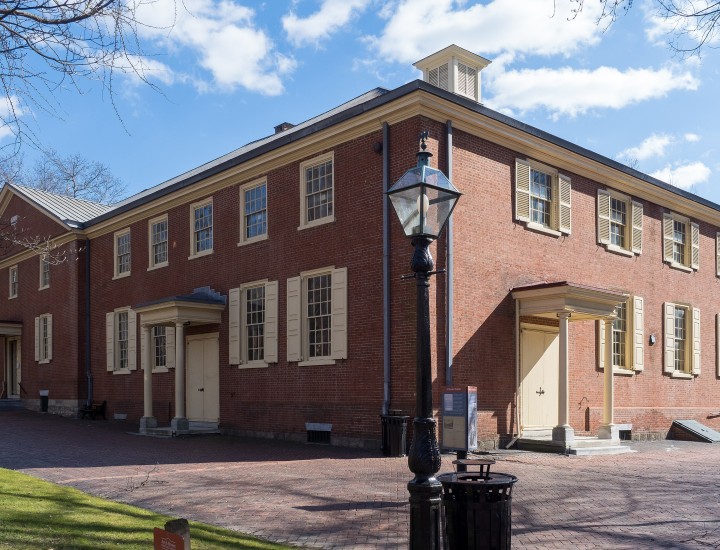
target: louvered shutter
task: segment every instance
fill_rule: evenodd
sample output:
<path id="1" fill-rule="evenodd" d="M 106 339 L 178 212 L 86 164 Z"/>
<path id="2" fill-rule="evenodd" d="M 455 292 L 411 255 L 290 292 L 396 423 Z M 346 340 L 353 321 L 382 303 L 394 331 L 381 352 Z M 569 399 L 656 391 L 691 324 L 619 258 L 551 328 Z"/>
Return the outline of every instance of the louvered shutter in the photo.
<path id="1" fill-rule="evenodd" d="M 464 95 L 468 95 L 467 89 L 468 83 L 467 79 L 468 67 L 461 63 L 457 63 L 457 93 Z"/>
<path id="2" fill-rule="evenodd" d="M 264 330 L 264 360 L 268 363 L 278 363 L 278 281 L 265 283 L 265 307 Z"/>
<path id="3" fill-rule="evenodd" d="M 53 356 L 52 352 L 53 346 L 53 334 L 52 315 L 47 315 L 47 343 L 48 341 L 47 355 L 46 360 L 51 361 Z"/>
<path id="4" fill-rule="evenodd" d="M 35 316 L 34 323 L 35 328 L 34 333 L 34 353 L 36 362 L 40 360 L 40 349 L 39 345 L 40 335 L 39 336 L 40 318 Z"/>
<path id="5" fill-rule="evenodd" d="M 675 304 L 666 302 L 663 307 L 664 311 L 664 360 L 663 362 L 664 372 L 671 374 L 674 372 L 674 353 L 675 349 L 674 336 L 674 324 Z"/>
<path id="6" fill-rule="evenodd" d="M 638 254 L 642 253 L 643 216 L 643 204 L 638 202 L 633 201 L 631 206 L 632 208 L 632 229 L 631 242 L 632 252 Z"/>
<path id="7" fill-rule="evenodd" d="M 449 76 L 448 65 L 444 64 L 439 67 L 438 86 L 444 90 L 449 90 Z"/>
<path id="8" fill-rule="evenodd" d="M 240 301 L 240 288 L 234 288 L 229 290 L 229 363 L 232 365 L 237 365 L 241 363 L 240 350 L 240 310 L 241 306 Z"/>
<path id="9" fill-rule="evenodd" d="M 699 225 L 694 222 L 690 224 L 691 228 L 691 267 L 696 270 L 699 269 L 700 241 L 700 234 Z"/>
<path id="10" fill-rule="evenodd" d="M 129 308 L 128 312 L 128 370 L 137 370 L 137 315 L 135 311 Z"/>
<path id="11" fill-rule="evenodd" d="M 640 371 L 644 369 L 644 301 L 642 297 L 636 296 L 631 298 L 632 310 L 632 366 L 636 371 Z"/>
<path id="12" fill-rule="evenodd" d="M 530 166 L 528 162 L 520 159 L 516 159 L 515 174 L 515 216 L 518 221 L 530 222 Z"/>
<path id="13" fill-rule="evenodd" d="M 301 331 L 301 277 L 295 277 L 287 279 L 287 362 L 296 362 L 302 360 Z"/>
<path id="14" fill-rule="evenodd" d="M 605 332 L 605 322 L 603 319 L 597 320 L 598 328 L 597 349 L 598 365 L 600 369 L 604 369 L 604 362 Z"/>
<path id="15" fill-rule="evenodd" d="M 720 277 L 720 232 L 716 232 L 716 275 Z"/>
<path id="16" fill-rule="evenodd" d="M 610 195 L 606 190 L 598 189 L 597 203 L 598 213 L 598 242 L 605 245 L 610 244 Z"/>
<path id="17" fill-rule="evenodd" d="M 433 69 L 428 70 L 428 81 L 431 85 L 438 86 L 439 84 L 439 71 L 438 67 Z"/>
<path id="18" fill-rule="evenodd" d="M 558 200 L 559 216 L 558 218 L 559 222 L 558 227 L 560 232 L 567 234 L 571 234 L 571 180 L 568 176 L 561 174 L 558 175 L 559 187 L 559 202 Z"/>
<path id="19" fill-rule="evenodd" d="M 701 337 L 700 312 L 699 308 L 692 308 L 692 373 L 695 375 L 699 375 L 701 370 Z"/>
<path id="20" fill-rule="evenodd" d="M 665 213 L 667 214 L 663 214 L 663 254 L 665 262 L 673 262 L 673 239 L 674 227 L 672 215 Z"/>
<path id="21" fill-rule="evenodd" d="M 166 343 L 166 368 L 175 368 L 176 364 L 176 337 L 175 339 L 176 332 L 175 327 L 165 327 Z"/>
<path id="22" fill-rule="evenodd" d="M 332 313 L 331 326 L 331 359 L 347 359 L 347 268 L 340 268 L 332 271 L 332 280 L 331 309 Z"/>
<path id="23" fill-rule="evenodd" d="M 115 314 L 111 312 L 106 314 L 106 367 L 108 371 L 113 371 L 115 359 L 114 354 L 114 347 L 115 337 L 114 326 Z"/>

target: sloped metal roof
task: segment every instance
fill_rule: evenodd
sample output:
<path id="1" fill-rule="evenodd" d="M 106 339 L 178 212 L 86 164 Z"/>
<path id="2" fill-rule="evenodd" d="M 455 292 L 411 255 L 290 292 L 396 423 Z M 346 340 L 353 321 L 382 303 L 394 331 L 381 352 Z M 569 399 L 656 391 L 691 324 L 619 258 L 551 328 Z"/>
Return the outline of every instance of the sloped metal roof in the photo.
<path id="1" fill-rule="evenodd" d="M 15 184 L 8 184 L 11 188 L 19 194 L 24 196 L 68 225 L 74 227 L 79 227 L 84 223 L 110 210 L 112 206 L 105 205 L 87 200 L 68 197 L 29 187 Z"/>

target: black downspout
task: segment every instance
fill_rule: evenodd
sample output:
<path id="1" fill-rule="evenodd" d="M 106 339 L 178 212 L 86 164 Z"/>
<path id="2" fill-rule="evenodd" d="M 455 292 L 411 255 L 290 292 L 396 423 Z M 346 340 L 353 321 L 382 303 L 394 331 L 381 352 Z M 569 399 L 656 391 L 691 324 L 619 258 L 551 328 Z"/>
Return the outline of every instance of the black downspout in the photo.
<path id="1" fill-rule="evenodd" d="M 87 397 L 86 406 L 90 406 L 93 400 L 93 377 L 91 367 L 91 318 L 90 269 L 90 239 L 85 240 L 85 254 L 86 258 L 85 267 L 86 271 L 85 278 L 86 278 L 85 285 L 85 366 L 87 382 Z"/>
<path id="2" fill-rule="evenodd" d="M 454 284 L 453 279 L 454 257 L 453 234 L 453 219 L 451 215 L 447 222 L 446 231 L 446 297 L 446 377 L 445 383 L 447 387 L 453 385 L 453 331 L 454 319 L 453 315 L 454 297 Z M 453 133 L 452 121 L 447 120 L 447 176 L 450 181 L 453 181 Z"/>
<path id="3" fill-rule="evenodd" d="M 383 334 L 384 338 L 383 349 L 383 398 L 382 415 L 388 415 L 390 407 L 391 394 L 390 333 L 390 260 L 389 200 L 386 194 L 390 186 L 389 161 L 389 127 L 388 123 L 383 123 L 383 168 L 383 288 Z"/>

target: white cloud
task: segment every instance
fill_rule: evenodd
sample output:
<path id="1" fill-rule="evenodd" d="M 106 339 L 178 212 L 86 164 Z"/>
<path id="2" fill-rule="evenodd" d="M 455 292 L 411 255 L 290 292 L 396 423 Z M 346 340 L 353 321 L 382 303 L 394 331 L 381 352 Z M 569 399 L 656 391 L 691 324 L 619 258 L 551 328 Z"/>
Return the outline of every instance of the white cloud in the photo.
<path id="1" fill-rule="evenodd" d="M 527 111 L 544 107 L 556 117 L 562 115 L 575 116 L 596 108 L 619 109 L 641 101 L 665 96 L 671 91 L 680 89 L 695 90 L 700 82 L 688 72 L 676 73 L 669 69 L 630 69 L 623 71 L 610 67 L 601 67 L 594 70 L 578 70 L 566 67 L 558 69 L 541 68 L 510 71 L 496 75 L 490 83 L 492 98 L 486 103 L 495 109 Z"/>
<path id="2" fill-rule="evenodd" d="M 358 13 L 363 11 L 369 4 L 371 0 L 323 0 L 320 9 L 308 17 L 299 17 L 294 13 L 290 13 L 282 18 L 282 25 L 290 41 L 296 46 L 301 46 L 309 44 L 316 44 L 321 40 L 327 38 L 345 25 Z"/>
<path id="3" fill-rule="evenodd" d="M 16 123 L 21 117 L 29 113 L 22 108 L 18 96 L 8 96 L 0 97 L 0 141 L 8 137 L 15 135 Z"/>
<path id="4" fill-rule="evenodd" d="M 571 19 L 573 3 L 568 0 L 494 0 L 484 3 L 449 0 L 399 0 L 390 8 L 381 10 L 380 15 L 388 19 L 381 36 L 367 37 L 381 59 L 406 63 L 413 62 L 445 47 L 452 42 L 485 56 L 509 52 L 545 55 L 568 55 L 582 47 L 598 43 L 602 32 L 596 23 L 601 7 L 601 2 L 587 2 L 576 18 Z"/>
<path id="5" fill-rule="evenodd" d="M 699 161 L 681 165 L 668 165 L 661 169 L 649 175 L 683 189 L 687 189 L 698 184 L 707 182 L 711 174 L 711 170 L 703 163 Z"/>
<path id="6" fill-rule="evenodd" d="M 700 141 L 701 137 L 699 135 L 692 133 L 686 133 L 684 136 L 684 140 L 688 142 L 696 142 Z"/>
<path id="7" fill-rule="evenodd" d="M 157 0 L 152 2 L 137 0 L 138 18 L 144 25 L 139 28 L 139 33 L 170 51 L 171 55 L 184 56 L 196 56 L 198 64 L 210 73 L 215 87 L 229 91 L 241 87 L 267 95 L 277 95 L 283 92 L 282 76 L 294 70 L 296 64 L 294 60 L 277 52 L 272 41 L 266 32 L 256 27 L 253 10 L 229 0 L 186 0 L 180 4 L 172 0 Z M 165 77 L 170 78 L 166 72 Z"/>
<path id="8" fill-rule="evenodd" d="M 720 42 L 720 30 L 717 25 L 717 21 L 712 15 L 717 12 L 718 7 L 716 0 L 674 0 L 667 4 L 667 10 L 662 2 L 657 6 L 649 3 L 644 3 L 645 19 L 648 25 L 645 30 L 646 37 L 651 43 L 664 46 L 669 42 L 681 49 L 691 49 L 703 43 L 712 46 L 717 46 Z"/>
<path id="9" fill-rule="evenodd" d="M 624 150 L 617 155 L 617 158 L 641 161 L 654 157 L 660 157 L 664 156 L 668 146 L 676 141 L 672 136 L 665 134 L 653 134 L 647 138 L 637 147 L 631 147 Z"/>

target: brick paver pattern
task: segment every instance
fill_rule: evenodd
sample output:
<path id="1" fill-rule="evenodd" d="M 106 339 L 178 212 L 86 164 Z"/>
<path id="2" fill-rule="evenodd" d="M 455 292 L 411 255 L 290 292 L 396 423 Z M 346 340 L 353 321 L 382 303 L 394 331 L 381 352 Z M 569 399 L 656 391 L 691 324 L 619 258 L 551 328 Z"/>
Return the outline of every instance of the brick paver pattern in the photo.
<path id="1" fill-rule="evenodd" d="M 15 469 L 63 485 L 72 486 L 92 494 L 168 514 L 230 528 L 272 540 L 310 548 L 407 548 L 408 535 L 407 483 L 412 477 L 405 458 L 383 458 L 376 453 L 323 446 L 224 436 L 160 439 L 129 434 L 135 426 L 112 421 L 82 421 L 37 413 L 0 411 L 0 467 Z M 623 455 L 579 457 L 532 453 L 497 453 L 494 470 L 519 477 L 513 493 L 513 548 L 694 549 L 720 548 L 720 445 L 673 441 L 631 443 L 632 452 Z M 451 471 L 454 455 L 444 455 L 441 471 Z"/>

